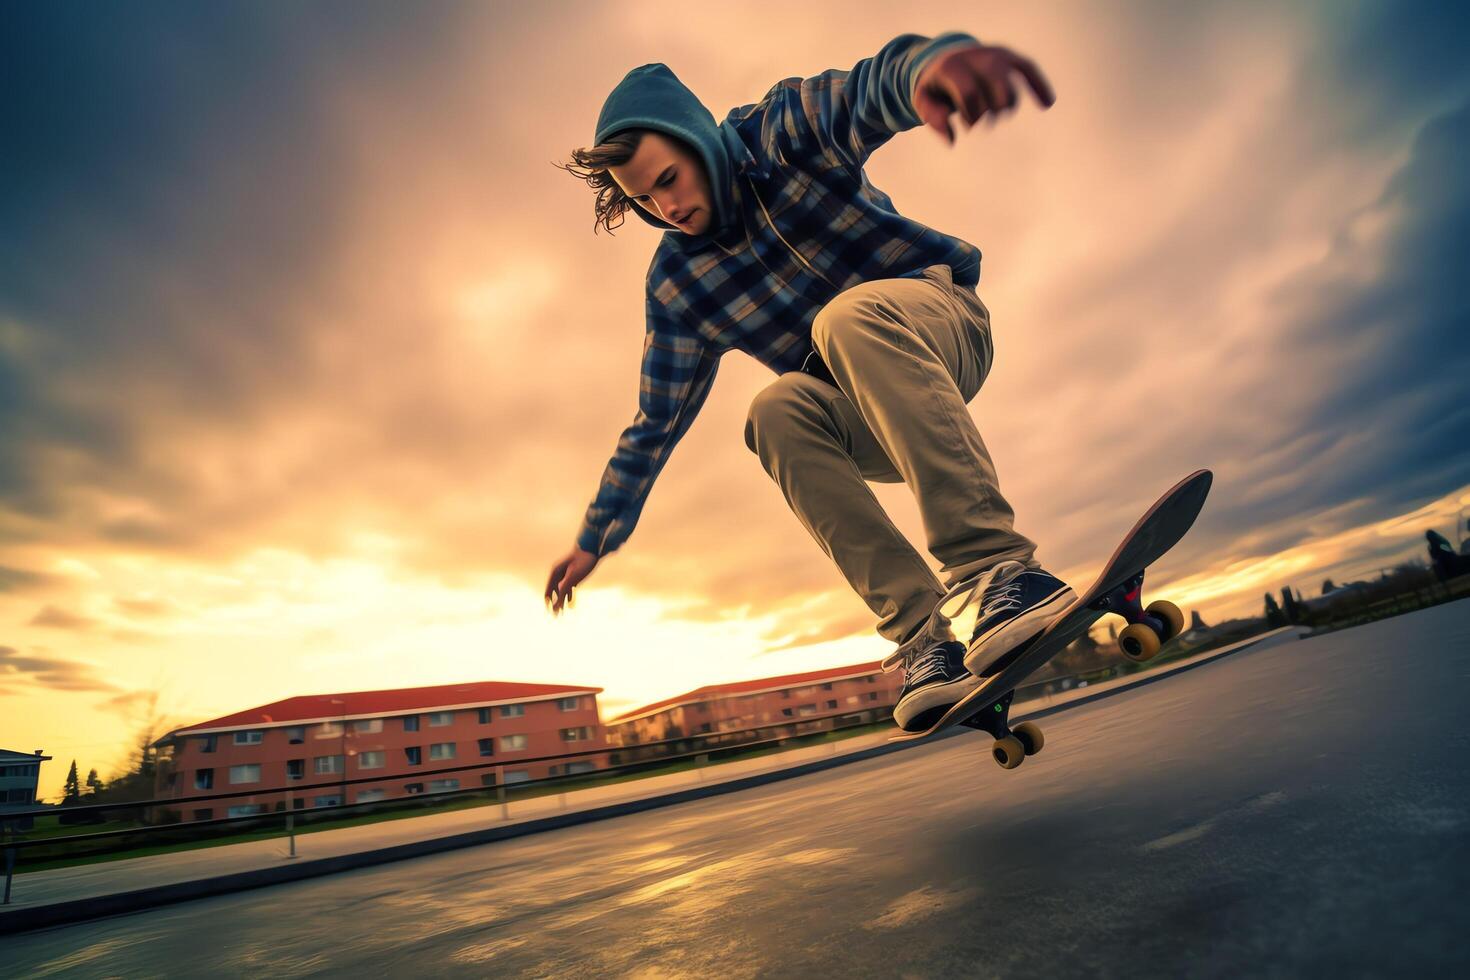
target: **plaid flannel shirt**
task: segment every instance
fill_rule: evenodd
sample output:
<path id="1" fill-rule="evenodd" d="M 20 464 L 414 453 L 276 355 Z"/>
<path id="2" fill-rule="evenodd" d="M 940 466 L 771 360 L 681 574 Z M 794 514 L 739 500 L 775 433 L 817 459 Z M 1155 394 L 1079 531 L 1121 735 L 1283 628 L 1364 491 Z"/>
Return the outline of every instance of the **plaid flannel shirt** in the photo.
<path id="1" fill-rule="evenodd" d="M 975 246 L 901 216 L 888 196 L 869 181 L 862 169 L 870 154 L 896 134 L 923 125 L 914 109 L 914 88 L 923 67 L 941 52 L 980 43 L 970 34 L 951 32 L 932 38 L 904 33 L 849 70 L 830 69 L 812 78 L 791 77 L 776 83 L 760 102 L 731 110 L 719 128 L 733 165 L 738 225 L 725 241 L 666 231 L 651 260 L 645 288 L 646 323 L 637 414 L 621 435 L 576 537 L 578 547 L 600 556 L 616 550 L 632 532 L 658 474 L 709 396 L 721 356 L 740 349 L 780 374 L 798 370 L 812 349 L 811 332 L 815 315 L 842 290 L 875 279 L 920 276 L 929 265 L 949 264 L 956 285 L 973 287 L 978 283 L 981 253 Z"/>

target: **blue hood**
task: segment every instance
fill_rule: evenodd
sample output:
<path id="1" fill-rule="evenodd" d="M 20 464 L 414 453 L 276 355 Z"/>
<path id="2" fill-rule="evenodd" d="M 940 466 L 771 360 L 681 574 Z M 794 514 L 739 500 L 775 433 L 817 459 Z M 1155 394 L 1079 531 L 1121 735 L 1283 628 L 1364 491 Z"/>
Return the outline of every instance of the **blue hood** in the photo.
<path id="1" fill-rule="evenodd" d="M 632 69 L 607 97 L 597 123 L 594 146 L 620 130 L 645 127 L 678 138 L 695 148 L 705 163 L 714 200 L 710 234 L 688 235 L 672 224 L 662 221 L 634 203 L 633 211 L 646 222 L 663 230 L 676 232 L 692 246 L 723 237 L 740 223 L 734 188 L 735 176 L 757 166 L 731 122 L 717 125 L 712 114 L 665 64 L 655 62 Z"/>

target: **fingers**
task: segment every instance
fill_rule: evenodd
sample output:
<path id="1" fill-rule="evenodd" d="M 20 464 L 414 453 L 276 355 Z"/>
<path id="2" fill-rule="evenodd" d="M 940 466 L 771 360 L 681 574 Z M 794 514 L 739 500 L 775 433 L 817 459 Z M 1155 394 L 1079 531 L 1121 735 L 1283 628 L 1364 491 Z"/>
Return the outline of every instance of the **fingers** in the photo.
<path id="1" fill-rule="evenodd" d="M 1014 56 L 1014 68 L 1020 71 L 1041 104 L 1045 107 L 1049 107 L 1055 103 L 1055 94 L 1047 79 L 1043 76 L 1038 67 L 1031 60 L 1021 56 Z"/>
<path id="2" fill-rule="evenodd" d="M 984 85 L 977 85 L 973 78 L 966 78 L 960 86 L 952 86 L 951 100 L 958 106 L 967 129 L 973 126 L 985 112 L 992 108 L 990 94 L 987 89 L 991 79 L 982 74 L 980 77 Z"/>
<path id="3" fill-rule="evenodd" d="M 548 589 L 545 597 L 545 601 L 548 608 L 554 615 L 558 614 L 562 611 L 563 607 L 570 608 L 574 607 L 574 587 L 564 578 L 556 585 Z"/>
<path id="4" fill-rule="evenodd" d="M 927 86 L 917 91 L 915 107 L 923 123 L 944 138 L 948 144 L 953 145 L 954 135 L 948 120 L 949 116 L 954 110 L 953 99 L 937 86 Z"/>

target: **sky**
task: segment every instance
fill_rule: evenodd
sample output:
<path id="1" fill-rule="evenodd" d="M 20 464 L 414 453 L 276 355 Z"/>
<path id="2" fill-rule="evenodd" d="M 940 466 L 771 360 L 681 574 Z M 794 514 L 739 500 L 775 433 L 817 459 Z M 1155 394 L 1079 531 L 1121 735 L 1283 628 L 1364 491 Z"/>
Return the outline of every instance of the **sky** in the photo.
<path id="1" fill-rule="evenodd" d="M 776 376 L 737 351 L 725 357 L 713 393 L 660 476 L 632 536 L 596 568 L 559 619 L 541 600 L 550 566 L 568 550 L 620 433 L 636 412 L 645 272 L 661 232 L 630 215 L 614 235 L 594 234 L 593 192 L 555 165 L 589 144 L 603 99 L 632 67 L 665 62 L 716 116 L 759 99 L 779 79 L 850 67 L 899 34 L 961 30 L 1034 59 L 1057 94 L 1046 112 L 1027 93 L 1013 116 L 944 139 L 921 126 L 876 151 L 866 172 L 904 214 L 978 246 L 997 359 L 971 410 L 1039 560 L 1080 588 L 1157 494 L 1197 467 L 1215 471 L 1213 493 L 1191 534 L 1150 571 L 1150 590 L 1212 621 L 1260 612 L 1262 593 L 1353 580 L 1423 553 L 1426 528 L 1459 542 L 1470 507 L 1470 408 L 1463 273 L 1470 264 L 1470 17 L 1455 4 L 1074 2 L 1031 5 L 920 3 L 433 3 L 4 4 L 0 16 L 0 544 L 0 748 L 49 753 L 40 792 L 57 796 L 69 762 L 116 772 L 154 694 L 165 728 L 292 696 L 494 679 L 597 686 L 604 717 L 708 684 L 870 661 L 890 653 L 873 616 L 793 515 L 742 439 L 751 399 Z M 872 484 L 881 503 L 923 554 L 918 508 L 904 484 Z"/>

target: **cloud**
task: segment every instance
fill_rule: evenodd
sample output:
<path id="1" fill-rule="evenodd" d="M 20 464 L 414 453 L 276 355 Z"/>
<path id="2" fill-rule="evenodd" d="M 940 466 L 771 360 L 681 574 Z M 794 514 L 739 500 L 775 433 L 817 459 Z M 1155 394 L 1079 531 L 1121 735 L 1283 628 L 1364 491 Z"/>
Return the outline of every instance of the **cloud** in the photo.
<path id="1" fill-rule="evenodd" d="M 38 591 L 57 582 L 55 577 L 30 570 L 0 565 L 0 594 L 9 593 L 17 594 L 25 592 Z"/>
<path id="2" fill-rule="evenodd" d="M 134 719 L 140 712 L 149 710 L 155 702 L 156 692 L 144 690 L 134 690 L 121 693 L 98 702 L 98 708 L 118 715 L 130 721 Z"/>
<path id="3" fill-rule="evenodd" d="M 47 605 L 32 618 L 27 625 L 35 627 L 44 627 L 77 632 L 89 631 L 98 625 L 96 620 L 70 612 L 52 605 Z"/>
<path id="4" fill-rule="evenodd" d="M 82 692 L 89 691 L 115 691 L 116 686 L 95 676 L 95 665 L 43 655 L 27 655 L 12 647 L 0 645 L 0 682 L 24 681 L 37 686 L 58 690 Z M 12 694 L 22 689 L 10 688 Z"/>
<path id="5" fill-rule="evenodd" d="M 170 14 L 21 10 L 4 54 L 27 84 L 0 93 L 23 138 L 0 162 L 0 573 L 0 595 L 89 587 L 35 571 L 35 553 L 123 561 L 135 555 L 207 571 L 265 546 L 321 560 L 360 551 L 400 578 L 462 584 L 496 571 L 537 583 L 566 548 L 637 397 L 643 274 L 657 236 L 635 222 L 614 241 L 590 235 L 589 195 L 547 161 L 585 143 L 606 90 L 637 62 L 667 60 L 716 113 L 756 97 L 777 78 L 852 62 L 908 26 L 837 3 L 802 15 L 831 29 L 769 39 L 733 61 L 706 57 L 744 14 L 719 10 L 650 32 L 610 6 L 589 9 L 574 31 L 541 8 L 394 9 L 211 7 Z M 1197 465 L 1215 468 L 1218 482 L 1199 524 L 1170 558 L 1176 568 L 1206 567 L 1220 555 L 1259 555 L 1380 521 L 1470 482 L 1458 270 L 1467 252 L 1464 14 L 1456 5 L 1080 5 L 1045 14 L 1014 7 L 979 25 L 935 2 L 913 16 L 1007 42 L 1039 61 L 1059 91 L 1057 107 L 966 134 L 951 153 L 920 129 L 876 153 L 869 172 L 906 213 L 980 245 L 998 352 L 996 370 L 972 407 L 1019 519 L 1046 562 L 1072 578 L 1086 576 L 1153 496 Z M 666 597 L 679 615 L 715 623 L 732 614 L 770 617 L 767 650 L 843 639 L 875 621 L 740 442 L 746 409 L 771 373 L 732 351 L 706 407 L 662 474 L 632 540 L 588 583 Z M 54 595 L 29 626 L 95 634 L 75 593 Z M 925 536 L 907 487 L 873 489 L 912 541 Z M 583 80 L 512 99 L 506 93 L 561 66 Z M 115 600 L 127 615 L 161 621 L 175 611 L 159 602 Z M 275 582 L 241 585 L 288 597 Z"/>

